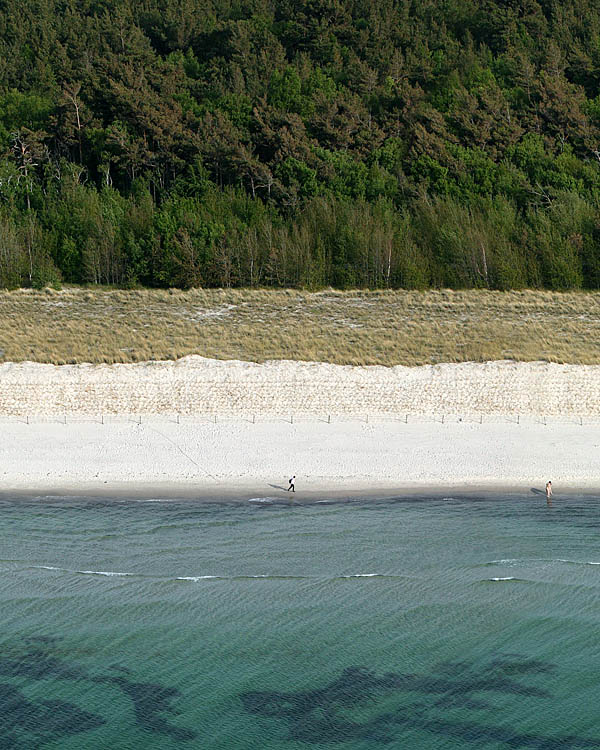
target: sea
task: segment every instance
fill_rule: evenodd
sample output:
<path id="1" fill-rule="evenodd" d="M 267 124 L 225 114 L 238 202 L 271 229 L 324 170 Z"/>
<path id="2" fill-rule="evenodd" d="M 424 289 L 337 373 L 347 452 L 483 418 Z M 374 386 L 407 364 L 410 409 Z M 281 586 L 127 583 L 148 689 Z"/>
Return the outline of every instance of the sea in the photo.
<path id="1" fill-rule="evenodd" d="M 423 750 L 532 748 L 539 750 L 600 747 L 600 495 L 555 495 L 551 506 L 541 492 L 526 489 L 520 494 L 348 498 L 303 500 L 280 493 L 236 500 L 226 499 L 30 496 L 0 495 L 0 749 L 5 750 L 58 749 L 62 750 L 277 749 L 281 750 L 406 748 Z"/>

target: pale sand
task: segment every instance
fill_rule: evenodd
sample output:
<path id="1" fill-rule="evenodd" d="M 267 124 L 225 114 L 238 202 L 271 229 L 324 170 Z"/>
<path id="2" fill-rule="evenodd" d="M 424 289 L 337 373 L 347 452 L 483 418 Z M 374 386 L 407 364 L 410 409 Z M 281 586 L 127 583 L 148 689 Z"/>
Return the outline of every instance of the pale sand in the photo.
<path id="1" fill-rule="evenodd" d="M 447 364 L 417 367 L 357 367 L 287 361 L 276 361 L 263 364 L 235 361 L 221 361 L 192 356 L 173 362 L 151 362 L 136 364 L 54 366 L 32 363 L 6 363 L 0 365 L 0 415 L 51 415 L 150 414 L 291 415 L 382 414 L 461 415 L 600 416 L 600 366 L 561 365 L 541 362 L 528 363 L 502 362 Z"/>
<path id="2" fill-rule="evenodd" d="M 540 489 L 551 478 L 556 489 L 600 488 L 600 367 L 559 366 L 542 363 L 499 363 L 447 365 L 419 368 L 355 368 L 288 362 L 260 364 L 217 362 L 194 357 L 178 362 L 135 365 L 57 367 L 27 363 L 0 365 L 0 490 L 122 491 L 143 488 L 146 494 L 196 493 L 213 496 L 236 493 L 248 497 L 290 497 L 283 490 L 291 473 L 297 474 L 297 498 L 326 491 L 384 493 L 436 487 Z M 100 422 L 100 413 L 150 414 L 139 424 L 124 419 Z M 177 412 L 190 415 L 220 414 L 217 423 L 188 415 L 179 422 L 168 416 Z M 68 415 L 64 425 L 55 417 L 40 422 L 41 415 Z M 295 415 L 293 423 L 271 416 Z M 434 414 L 437 421 L 417 415 Z"/>
<path id="3" fill-rule="evenodd" d="M 552 479 L 557 492 L 567 487 L 600 487 L 600 425 L 513 423 L 440 423 L 347 422 L 330 424 L 314 421 L 291 424 L 283 422 L 251 423 L 237 420 L 216 424 L 205 423 L 183 424 L 154 422 L 145 424 L 54 423 L 36 424 L 11 423 L 2 425 L 3 440 L 0 449 L 0 489 L 38 489 L 48 488 L 91 489 L 144 485 L 163 490 L 169 485 L 184 490 L 194 489 L 219 495 L 237 488 L 247 494 L 280 495 L 291 473 L 297 474 L 297 496 L 304 491 L 389 490 L 433 486 L 473 488 L 543 487 L 547 479 Z"/>

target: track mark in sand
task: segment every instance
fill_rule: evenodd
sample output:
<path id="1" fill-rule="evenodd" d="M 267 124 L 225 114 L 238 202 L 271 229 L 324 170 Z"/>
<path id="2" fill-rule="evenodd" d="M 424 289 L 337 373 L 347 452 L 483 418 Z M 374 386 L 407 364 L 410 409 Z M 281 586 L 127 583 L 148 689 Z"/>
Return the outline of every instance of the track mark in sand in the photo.
<path id="1" fill-rule="evenodd" d="M 178 445 L 173 439 L 161 432 L 157 429 L 148 425 L 139 425 L 140 427 L 144 427 L 148 429 L 153 431 L 168 441 L 186 458 L 193 464 L 197 467 L 197 469 L 218 483 L 219 481 L 217 478 L 201 466 Z"/>

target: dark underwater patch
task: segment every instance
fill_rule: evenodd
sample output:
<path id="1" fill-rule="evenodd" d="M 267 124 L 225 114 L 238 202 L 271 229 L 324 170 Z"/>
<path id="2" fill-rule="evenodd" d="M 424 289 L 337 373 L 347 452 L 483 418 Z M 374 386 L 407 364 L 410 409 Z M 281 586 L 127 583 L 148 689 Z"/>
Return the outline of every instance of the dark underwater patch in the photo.
<path id="1" fill-rule="evenodd" d="M 130 698 L 133 704 L 137 725 L 144 730 L 171 736 L 175 739 L 185 741 L 193 739 L 197 736 L 194 731 L 170 724 L 162 714 L 166 712 L 175 715 L 179 712 L 171 704 L 172 700 L 180 696 L 180 692 L 175 688 L 150 683 L 134 682 L 123 677 L 99 676 L 91 679 L 97 683 L 108 683 L 114 685 Z"/>
<path id="2" fill-rule="evenodd" d="M 73 704 L 59 700 L 30 701 L 15 685 L 0 683 L 0 746 L 5 750 L 24 750 L 62 739 L 100 727 L 106 723 L 103 717 L 84 710 Z"/>
<path id="3" fill-rule="evenodd" d="M 407 674 L 390 672 L 380 676 L 362 667 L 346 668 L 339 677 L 323 687 L 315 690 L 294 692 L 250 691 L 240 695 L 242 706 L 247 712 L 263 717 L 287 722 L 288 739 L 313 744 L 346 742 L 350 740 L 371 740 L 382 744 L 401 741 L 403 730 L 422 730 L 469 745 L 479 746 L 483 743 L 494 743 L 511 748 L 530 748 L 534 750 L 585 749 L 600 748 L 600 738 L 590 738 L 573 735 L 545 736 L 535 733 L 519 733 L 515 728 L 486 723 L 480 714 L 472 720 L 456 720 L 443 713 L 457 707 L 478 712 L 494 708 L 481 694 L 498 694 L 515 695 L 535 699 L 551 699 L 551 695 L 545 688 L 525 683 L 524 679 L 546 674 L 556 669 L 551 663 L 528 659 L 517 654 L 501 655 L 484 665 L 466 662 L 445 662 L 426 674 Z M 378 701 L 385 701 L 386 711 L 364 721 L 354 720 L 355 708 L 375 713 Z M 396 695 L 398 707 L 390 713 L 389 702 Z M 414 700 L 418 696 L 428 696 L 427 704 Z"/>
<path id="4" fill-rule="evenodd" d="M 137 726 L 146 731 L 169 736 L 178 741 L 187 741 L 196 738 L 196 732 L 170 723 L 163 714 L 177 715 L 178 711 L 171 703 L 181 695 L 176 688 L 153 683 L 140 682 L 130 678 L 130 669 L 120 665 L 110 665 L 110 674 L 100 675 L 64 658 L 66 650 L 59 645 L 60 639 L 49 637 L 22 638 L 19 645 L 5 648 L 0 658 L 0 677 L 7 679 L 19 679 L 40 684 L 45 680 L 55 680 L 112 685 L 118 689 L 132 701 Z M 0 683 L 0 749 L 5 750 L 24 750 L 97 728 L 108 722 L 103 717 L 83 710 L 77 706 L 60 700 L 29 700 L 12 683 Z"/>

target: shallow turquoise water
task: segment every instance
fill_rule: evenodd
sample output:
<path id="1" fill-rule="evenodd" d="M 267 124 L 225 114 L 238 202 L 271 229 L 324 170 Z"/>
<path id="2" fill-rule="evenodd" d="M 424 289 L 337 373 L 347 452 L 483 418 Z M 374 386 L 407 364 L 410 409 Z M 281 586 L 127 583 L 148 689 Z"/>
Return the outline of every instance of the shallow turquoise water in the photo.
<path id="1" fill-rule="evenodd" d="M 0 746 L 1 750 L 38 748 L 86 749 L 253 748 L 535 748 L 600 748 L 600 729 L 596 706 L 599 670 L 600 498 L 556 498 L 551 508 L 539 494 L 517 497 L 427 498 L 286 505 L 266 502 L 210 503 L 45 497 L 24 499 L 1 496 L 0 609 L 2 613 L 0 671 Z"/>

